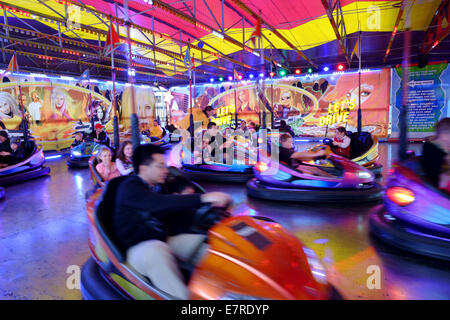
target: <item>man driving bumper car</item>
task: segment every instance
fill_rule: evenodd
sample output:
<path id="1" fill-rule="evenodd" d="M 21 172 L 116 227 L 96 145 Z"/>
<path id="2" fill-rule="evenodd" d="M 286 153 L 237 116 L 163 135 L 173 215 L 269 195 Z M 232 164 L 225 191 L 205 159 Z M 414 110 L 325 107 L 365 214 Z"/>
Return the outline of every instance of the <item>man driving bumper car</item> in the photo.
<path id="1" fill-rule="evenodd" d="M 228 195 L 220 192 L 215 192 L 200 194 L 191 194 L 169 195 L 160 193 L 160 186 L 166 179 L 168 172 L 164 158 L 164 150 L 157 146 L 151 145 L 142 145 L 135 149 L 133 156 L 133 165 L 137 175 L 128 177 L 118 186 L 112 225 L 112 229 L 114 236 L 117 240 L 119 247 L 126 252 L 126 259 L 133 268 L 150 279 L 158 288 L 177 298 L 187 299 L 189 295 L 188 289 L 178 268 L 175 257 L 181 260 L 199 260 L 206 248 L 204 235 L 184 233 L 174 235 L 170 237 L 167 230 L 178 212 L 184 212 L 201 207 L 206 203 L 219 207 L 226 207 L 231 201 Z"/>

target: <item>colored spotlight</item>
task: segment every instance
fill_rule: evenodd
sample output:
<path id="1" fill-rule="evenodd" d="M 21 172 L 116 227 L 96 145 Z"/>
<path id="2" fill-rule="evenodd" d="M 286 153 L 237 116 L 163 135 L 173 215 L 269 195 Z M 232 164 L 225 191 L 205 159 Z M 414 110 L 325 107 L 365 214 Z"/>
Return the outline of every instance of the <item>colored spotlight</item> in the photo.
<path id="1" fill-rule="evenodd" d="M 249 74 L 249 79 L 253 79 L 254 77 L 254 75 L 253 74 Z"/>
<path id="2" fill-rule="evenodd" d="M 259 76 L 261 78 L 265 77 L 264 76 L 264 73 L 260 73 Z"/>
<path id="3" fill-rule="evenodd" d="M 214 78 L 210 78 L 210 82 L 214 82 Z"/>
<path id="4" fill-rule="evenodd" d="M 341 71 L 345 68 L 344 67 L 342 64 L 339 64 L 337 67 L 338 70 Z"/>
<path id="5" fill-rule="evenodd" d="M 295 69 L 295 73 L 296 75 L 300 75 L 301 73 L 301 69 Z"/>
<path id="6" fill-rule="evenodd" d="M 327 67 L 325 67 L 322 69 L 326 72 L 329 71 L 329 67 L 325 66 Z"/>
<path id="7" fill-rule="evenodd" d="M 233 80 L 233 77 L 232 76 L 228 76 L 228 80 L 231 81 Z"/>
<path id="8" fill-rule="evenodd" d="M 270 77 L 274 77 L 275 73 L 273 72 L 271 72 L 269 73 Z"/>
<path id="9" fill-rule="evenodd" d="M 238 79 L 241 80 L 242 80 L 243 76 L 242 75 L 238 75 Z"/>
<path id="10" fill-rule="evenodd" d="M 279 71 L 279 75 L 282 77 L 286 76 L 287 72 L 286 70 L 282 69 Z"/>
<path id="11" fill-rule="evenodd" d="M 219 78 L 219 81 L 223 81 L 224 79 L 221 75 Z"/>
<path id="12" fill-rule="evenodd" d="M 308 73 L 312 73 L 313 71 L 313 69 L 312 68 L 308 68 Z"/>

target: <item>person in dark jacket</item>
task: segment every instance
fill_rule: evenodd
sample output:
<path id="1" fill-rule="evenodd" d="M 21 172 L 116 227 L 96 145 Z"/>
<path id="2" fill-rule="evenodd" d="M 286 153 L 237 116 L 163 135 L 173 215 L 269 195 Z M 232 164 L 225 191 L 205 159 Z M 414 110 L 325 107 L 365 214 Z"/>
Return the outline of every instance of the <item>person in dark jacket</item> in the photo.
<path id="1" fill-rule="evenodd" d="M 24 150 L 20 143 L 20 141 L 15 140 L 11 142 L 11 150 L 12 148 L 11 157 L 11 165 L 19 163 L 24 160 Z"/>
<path id="2" fill-rule="evenodd" d="M 230 197 L 226 194 L 219 192 L 180 195 L 162 194 L 160 185 L 165 182 L 168 172 L 165 162 L 164 150 L 157 146 L 151 145 L 140 145 L 133 152 L 133 164 L 136 175 L 128 177 L 119 184 L 115 197 L 115 208 L 112 224 L 113 234 L 120 248 L 126 252 L 126 258 L 128 262 L 135 270 L 149 278 L 155 286 L 175 297 L 183 299 L 187 299 L 189 295 L 188 290 L 175 260 L 175 256 L 183 260 L 187 260 L 195 253 L 205 252 L 205 248 L 198 250 L 204 244 L 205 236 L 196 234 L 180 234 L 170 237 L 167 232 L 167 223 L 172 217 L 182 213 L 188 214 L 194 209 L 199 208 L 206 203 L 210 203 L 214 206 L 224 207 L 230 203 Z"/>
<path id="3" fill-rule="evenodd" d="M 308 174 L 319 176 L 329 177 L 333 177 L 332 175 L 316 167 L 312 166 L 304 165 L 303 162 L 307 162 L 326 155 L 326 151 L 324 149 L 316 151 L 305 151 L 301 152 L 295 151 L 291 136 L 287 133 L 283 133 L 280 137 L 279 156 L 279 161 L 284 164 L 289 166 L 303 173 Z"/>
<path id="4" fill-rule="evenodd" d="M 167 130 L 171 133 L 172 133 L 177 130 L 177 127 L 176 126 L 172 124 L 168 124 L 167 126 L 166 124 L 166 128 L 165 126 L 166 130 Z"/>
<path id="5" fill-rule="evenodd" d="M 7 132 L 3 130 L 1 131 L 0 132 L 0 168 L 5 167 L 11 164 L 12 163 L 12 159 L 11 154 L 12 150 L 10 144 L 10 140 Z"/>
<path id="6" fill-rule="evenodd" d="M 295 134 L 291 127 L 288 125 L 287 124 L 285 120 L 280 120 L 279 131 L 282 133 L 289 133 L 293 138 L 295 135 Z"/>
<path id="7" fill-rule="evenodd" d="M 104 130 L 104 128 L 102 124 L 98 123 L 96 124 L 95 125 L 95 131 L 91 132 L 90 136 L 93 140 L 94 142 L 105 145 L 109 147 L 110 145 L 110 140 L 107 134 Z"/>
<path id="8" fill-rule="evenodd" d="M 422 155 L 420 159 L 421 165 L 429 182 L 436 187 L 446 190 L 447 192 L 450 179 L 450 164 L 449 160 L 450 150 L 450 118 L 444 118 L 437 123 L 436 128 L 436 138 L 431 141 L 426 141 L 423 146 Z"/>
<path id="9" fill-rule="evenodd" d="M 203 159 L 205 163 L 211 162 L 215 162 L 222 163 L 229 153 L 227 155 L 227 149 L 229 148 L 231 141 L 226 138 L 219 130 L 215 122 L 208 122 L 207 130 L 204 134 L 203 138 L 206 143 L 206 152 L 202 155 L 206 156 Z M 217 156 L 215 155 L 217 150 Z"/>

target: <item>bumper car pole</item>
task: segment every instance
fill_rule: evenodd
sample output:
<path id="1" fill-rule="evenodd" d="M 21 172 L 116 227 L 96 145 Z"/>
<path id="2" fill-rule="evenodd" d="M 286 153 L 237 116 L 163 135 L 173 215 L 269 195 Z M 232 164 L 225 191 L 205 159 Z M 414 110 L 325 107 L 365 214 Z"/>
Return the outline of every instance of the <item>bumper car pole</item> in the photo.
<path id="1" fill-rule="evenodd" d="M 400 131 L 399 136 L 400 141 L 399 152 L 398 158 L 402 161 L 408 159 L 407 152 L 407 136 L 408 126 L 407 122 L 408 94 L 409 90 L 408 86 L 409 76 L 409 65 L 410 59 L 409 57 L 410 53 L 411 35 L 411 31 L 407 30 L 405 34 L 403 55 L 402 68 L 402 103 L 400 111 L 399 120 L 399 127 Z"/>
<path id="2" fill-rule="evenodd" d="M 115 115 L 113 119 L 114 133 L 114 144 L 115 150 L 118 150 L 119 148 L 120 143 L 119 130 L 119 123 L 117 115 Z"/>
<path id="3" fill-rule="evenodd" d="M 358 51 L 359 64 L 358 77 L 358 110 L 357 117 L 358 115 L 357 124 L 357 131 L 359 135 L 362 131 L 362 119 L 361 100 L 361 52 L 361 31 L 359 32 Z"/>
<path id="4" fill-rule="evenodd" d="M 114 56 L 115 47 L 113 46 L 111 54 L 112 79 L 113 86 L 112 91 L 113 89 L 112 96 L 112 101 L 114 109 L 113 127 L 114 133 L 114 143 L 115 151 L 119 149 L 120 142 L 119 131 L 119 124 L 117 106 L 116 98 L 115 81 L 116 75 L 115 73 Z"/>
<path id="5" fill-rule="evenodd" d="M 129 55 L 128 60 L 128 81 L 130 85 L 131 95 L 131 106 L 132 108 L 131 121 L 132 141 L 133 149 L 136 149 L 140 144 L 139 120 L 137 114 L 136 104 L 136 100 L 134 86 L 134 77 L 132 71 L 131 73 L 132 67 L 132 55 L 130 35 L 130 22 L 127 18 L 125 25 L 126 25 L 127 34 L 128 50 Z M 128 1 L 126 0 L 125 3 L 128 4 Z"/>
<path id="6" fill-rule="evenodd" d="M 22 128 L 23 132 L 24 142 L 27 142 L 28 138 L 28 124 L 25 115 L 25 109 L 22 100 L 22 90 L 20 82 L 20 77 L 18 81 L 19 93 L 19 97 L 20 95 L 19 101 L 22 113 Z"/>

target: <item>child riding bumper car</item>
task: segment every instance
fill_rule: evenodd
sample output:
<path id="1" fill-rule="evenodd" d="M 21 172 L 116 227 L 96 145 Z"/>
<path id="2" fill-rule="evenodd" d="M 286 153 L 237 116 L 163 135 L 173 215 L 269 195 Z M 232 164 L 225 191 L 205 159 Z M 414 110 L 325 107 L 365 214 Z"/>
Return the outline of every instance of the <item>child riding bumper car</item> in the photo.
<path id="1" fill-rule="evenodd" d="M 89 159 L 93 156 L 97 155 L 98 152 L 102 145 L 97 143 L 93 141 L 86 141 L 72 148 L 70 152 L 70 157 L 67 163 L 68 166 L 74 168 L 85 168 L 89 166 Z"/>
<path id="2" fill-rule="evenodd" d="M 419 254 L 445 260 L 450 260 L 450 198 L 448 194 L 438 189 L 427 181 L 418 158 L 412 158 L 400 163 L 395 163 L 387 182 L 384 200 L 384 204 L 377 206 L 370 214 L 370 227 L 371 233 L 383 241 L 396 247 Z"/>
<path id="3" fill-rule="evenodd" d="M 368 169 L 372 172 L 377 176 L 381 176 L 382 172 L 382 165 L 376 162 L 379 156 L 378 151 L 378 139 L 367 132 L 356 132 L 352 133 L 347 131 L 347 135 L 351 140 L 349 154 L 349 159 L 364 167 Z M 324 139 L 322 143 L 328 146 L 333 153 L 336 147 L 333 144 L 331 139 Z"/>

